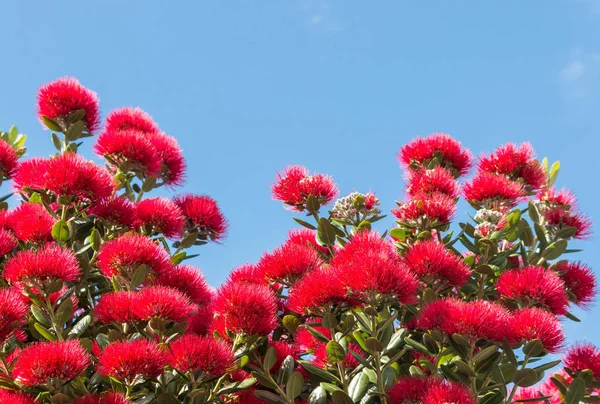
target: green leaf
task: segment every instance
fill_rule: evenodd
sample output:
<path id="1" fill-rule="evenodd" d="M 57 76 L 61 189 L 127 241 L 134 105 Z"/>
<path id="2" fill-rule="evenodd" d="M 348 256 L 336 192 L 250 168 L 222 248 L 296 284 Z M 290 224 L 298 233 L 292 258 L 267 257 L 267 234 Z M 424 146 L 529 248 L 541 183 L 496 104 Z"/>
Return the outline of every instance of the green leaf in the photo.
<path id="1" fill-rule="evenodd" d="M 369 379 L 367 375 L 361 372 L 352 378 L 348 387 L 348 392 L 351 399 L 355 402 L 359 401 L 366 393 L 369 385 Z"/>
<path id="2" fill-rule="evenodd" d="M 317 227 L 307 222 L 300 219 L 294 217 L 293 219 L 298 223 L 304 227 L 305 227 L 312 230 L 317 230 Z"/>
<path id="3" fill-rule="evenodd" d="M 308 404 L 326 404 L 327 402 L 327 394 L 325 390 L 322 386 L 317 386 L 311 393 L 308 398 L 307 403 Z"/>
<path id="4" fill-rule="evenodd" d="M 31 305 L 31 311 L 34 317 L 38 322 L 47 327 L 51 326 L 51 322 L 49 316 L 39 308 L 39 307 L 35 305 Z"/>
<path id="5" fill-rule="evenodd" d="M 507 338 L 503 338 L 502 345 L 503 343 L 503 351 L 506 356 L 515 368 L 518 364 L 516 356 L 512 348 L 506 339 Z"/>
<path id="6" fill-rule="evenodd" d="M 68 223 L 62 220 L 60 220 L 53 225 L 52 230 L 52 236 L 56 241 L 61 242 L 68 241 L 71 237 L 71 231 L 70 227 Z"/>
<path id="7" fill-rule="evenodd" d="M 186 257 L 187 253 L 184 251 L 182 251 L 178 253 L 173 255 L 171 258 L 171 262 L 175 265 L 177 265 L 181 263 Z"/>
<path id="8" fill-rule="evenodd" d="M 225 386 L 218 391 L 218 395 L 235 393 L 246 389 L 253 386 L 256 382 L 256 379 L 252 378 L 248 378 L 241 381 L 225 385 Z"/>
<path id="9" fill-rule="evenodd" d="M 556 361 L 549 362 L 545 364 L 540 365 L 534 368 L 533 369 L 538 372 L 542 372 L 555 367 L 556 366 L 557 366 L 563 361 L 559 360 L 554 360 Z"/>
<path id="10" fill-rule="evenodd" d="M 305 205 L 307 210 L 311 213 L 316 213 L 318 212 L 320 208 L 320 204 L 318 198 L 313 195 L 308 195 Z"/>
<path id="11" fill-rule="evenodd" d="M 301 366 L 307 371 L 312 374 L 325 380 L 327 380 L 333 382 L 338 382 L 339 384 L 340 380 L 337 377 L 330 373 L 320 368 L 305 361 L 299 361 Z"/>
<path id="12" fill-rule="evenodd" d="M 89 315 L 85 315 L 87 316 L 82 317 L 72 328 L 69 332 L 68 337 L 74 339 L 80 337 L 87 329 L 89 326 L 91 322 L 91 316 Z"/>
<path id="13" fill-rule="evenodd" d="M 130 284 L 131 290 L 135 289 L 143 284 L 143 283 L 146 279 L 148 273 L 148 269 L 147 265 L 141 263 L 135 271 L 131 279 Z"/>
<path id="14" fill-rule="evenodd" d="M 279 385 L 283 385 L 287 383 L 296 368 L 296 364 L 294 358 L 289 354 L 283 361 L 278 372 L 277 382 Z"/>
<path id="15" fill-rule="evenodd" d="M 101 245 L 102 240 L 101 237 L 100 232 L 96 229 L 94 228 L 88 238 L 93 250 L 98 251 Z"/>
<path id="16" fill-rule="evenodd" d="M 396 372 L 392 366 L 388 366 L 383 369 L 382 376 L 384 387 L 385 390 L 389 389 L 393 384 L 395 381 L 397 376 Z"/>
<path id="17" fill-rule="evenodd" d="M 304 385 L 304 377 L 301 372 L 295 371 L 291 376 L 286 385 L 286 394 L 289 399 L 293 400 L 299 396 L 302 392 Z"/>
<path id="18" fill-rule="evenodd" d="M 300 321 L 296 316 L 292 315 L 287 315 L 282 318 L 282 323 L 287 330 L 292 334 L 294 334 L 301 323 Z"/>
<path id="19" fill-rule="evenodd" d="M 288 404 L 286 400 L 282 397 L 278 395 L 268 391 L 262 390 L 254 390 L 254 395 L 258 398 L 265 401 L 276 404 Z"/>
<path id="20" fill-rule="evenodd" d="M 342 362 L 346 357 L 346 352 L 340 343 L 334 340 L 327 342 L 326 349 L 327 357 L 330 362 L 335 363 Z"/>
<path id="21" fill-rule="evenodd" d="M 567 391 L 565 396 L 566 404 L 576 404 L 580 402 L 583 398 L 585 394 L 585 390 L 586 388 L 584 380 L 578 377 L 571 382 L 571 383 Z"/>
<path id="22" fill-rule="evenodd" d="M 263 368 L 265 372 L 269 372 L 271 368 L 275 365 L 276 361 L 276 352 L 273 346 L 270 346 L 267 351 L 264 358 L 263 363 Z"/>
<path id="23" fill-rule="evenodd" d="M 548 179 L 548 187 L 552 187 L 554 184 L 556 180 L 560 170 L 560 161 L 555 161 L 552 165 L 549 172 Z"/>
<path id="24" fill-rule="evenodd" d="M 46 127 L 51 130 L 55 131 L 62 132 L 62 130 L 61 126 L 56 123 L 55 121 L 50 118 L 43 116 L 42 115 L 42 120 Z"/>
<path id="25" fill-rule="evenodd" d="M 529 216 L 534 223 L 539 223 L 540 221 L 540 215 L 536 205 L 533 201 L 529 201 L 527 211 Z"/>
<path id="26" fill-rule="evenodd" d="M 369 351 L 374 352 L 381 352 L 383 349 L 382 343 L 376 338 L 372 337 L 370 337 L 366 339 L 365 344 Z"/>
<path id="27" fill-rule="evenodd" d="M 492 345 L 488 347 L 481 350 L 475 355 L 473 359 L 475 363 L 478 363 L 483 361 L 487 359 L 493 355 L 498 351 L 498 349 L 496 345 Z"/>
<path id="28" fill-rule="evenodd" d="M 265 387 L 275 389 L 279 388 L 278 387 L 274 381 L 268 377 L 267 377 L 256 371 L 252 371 L 251 373 L 258 383 Z"/>
<path id="29" fill-rule="evenodd" d="M 565 251 L 567 247 L 567 241 L 563 239 L 556 241 L 548 246 L 542 253 L 542 257 L 546 258 L 546 260 L 553 260 L 559 258 Z"/>
<path id="30" fill-rule="evenodd" d="M 57 136 L 56 133 L 52 132 L 51 137 L 54 147 L 58 150 L 56 151 L 62 152 L 64 149 L 65 145 L 64 141 Z"/>
<path id="31" fill-rule="evenodd" d="M 70 298 L 66 298 L 61 304 L 56 314 L 57 318 L 57 320 L 61 326 L 68 322 L 71 319 L 73 311 L 73 304 Z"/>
<path id="32" fill-rule="evenodd" d="M 319 219 L 317 233 L 317 238 L 320 243 L 325 246 L 334 246 L 336 239 L 336 231 L 334 226 L 326 218 L 322 217 Z"/>
<path id="33" fill-rule="evenodd" d="M 436 356 L 428 350 L 424 345 L 416 341 L 409 337 L 405 337 L 404 340 L 405 343 L 417 351 L 424 354 L 428 356 Z"/>
<path id="34" fill-rule="evenodd" d="M 331 394 L 332 400 L 335 404 L 354 404 L 354 403 L 350 397 L 344 392 L 340 390 L 336 390 Z"/>
<path id="35" fill-rule="evenodd" d="M 541 341 L 537 339 L 533 339 L 535 340 L 528 341 L 524 346 L 522 350 L 524 354 L 532 357 L 536 357 L 539 356 L 544 353 L 544 347 Z"/>
<path id="36" fill-rule="evenodd" d="M 56 337 L 50 333 L 50 331 L 38 323 L 35 323 L 34 326 L 35 330 L 41 335 L 48 340 L 54 342 L 56 341 Z"/>
<path id="37" fill-rule="evenodd" d="M 524 368 L 526 369 L 521 369 L 516 371 L 513 381 L 516 386 L 525 387 L 530 387 L 538 382 L 538 375 L 536 371 L 532 369 Z"/>

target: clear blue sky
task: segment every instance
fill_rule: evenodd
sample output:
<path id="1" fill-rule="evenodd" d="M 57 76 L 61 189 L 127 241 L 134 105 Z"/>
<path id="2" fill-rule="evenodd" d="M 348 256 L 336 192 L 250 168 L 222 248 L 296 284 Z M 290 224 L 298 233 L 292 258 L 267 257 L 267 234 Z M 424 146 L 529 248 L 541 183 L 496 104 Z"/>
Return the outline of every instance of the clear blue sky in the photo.
<path id="1" fill-rule="evenodd" d="M 189 163 L 188 181 L 182 191 L 208 194 L 216 198 L 232 224 L 225 245 L 204 247 L 193 263 L 202 268 L 211 284 L 218 286 L 231 268 L 245 262 L 255 262 L 263 251 L 276 247 L 294 225 L 291 214 L 270 198 L 270 185 L 276 172 L 288 164 L 299 164 L 333 175 L 343 192 L 375 190 L 385 210 L 390 210 L 403 191 L 402 174 L 394 157 L 400 146 L 414 137 L 439 130 L 452 134 L 477 154 L 507 141 L 530 141 L 542 157 L 563 162 L 558 184 L 572 188 L 579 197 L 580 208 L 598 221 L 600 210 L 597 174 L 600 127 L 600 0 L 504 2 L 458 1 L 428 2 L 431 7 L 419 7 L 416 2 L 387 1 L 373 2 L 310 0 L 226 2 L 172 1 L 22 2 L 0 1 L 0 127 L 6 130 L 15 123 L 28 136 L 29 155 L 47 155 L 52 152 L 49 133 L 42 130 L 35 116 L 35 93 L 40 84 L 68 74 L 99 93 L 103 113 L 122 106 L 139 106 L 151 113 L 165 131 L 179 139 Z M 584 321 L 580 324 L 566 323 L 570 340 L 586 338 L 600 344 L 600 305 L 588 313 L 576 312 Z M 598 236 L 578 245 L 587 250 L 580 258 L 599 270 Z M 378 227 L 392 227 L 393 221 L 389 218 Z M 89 157 L 92 142 L 88 140 L 84 149 Z"/>

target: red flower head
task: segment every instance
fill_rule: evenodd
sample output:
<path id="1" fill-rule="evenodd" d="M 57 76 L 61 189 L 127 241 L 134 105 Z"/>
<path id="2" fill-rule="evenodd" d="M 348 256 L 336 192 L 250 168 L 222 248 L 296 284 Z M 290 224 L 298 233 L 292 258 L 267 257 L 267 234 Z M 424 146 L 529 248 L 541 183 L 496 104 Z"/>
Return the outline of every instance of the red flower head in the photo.
<path id="1" fill-rule="evenodd" d="M 139 221 L 139 226 L 145 229 L 148 234 L 158 233 L 163 235 L 168 238 L 175 238 L 180 237 L 184 227 L 185 221 L 182 211 L 177 204 L 165 198 L 150 198 L 144 200 L 137 204 L 137 217 Z"/>
<path id="2" fill-rule="evenodd" d="M 129 227 L 131 228 L 137 225 L 136 209 L 136 205 L 124 197 L 109 197 L 101 200 L 94 204 L 88 211 L 89 214 L 93 214 L 100 218 L 105 222 L 109 224 Z"/>
<path id="3" fill-rule="evenodd" d="M 509 208 L 515 206 L 525 195 L 525 191 L 522 184 L 511 180 L 506 177 L 507 176 L 487 173 L 479 173 L 470 182 L 465 184 L 463 188 L 463 193 L 466 200 L 472 204 L 483 206 L 490 208 Z"/>
<path id="4" fill-rule="evenodd" d="M 25 324 L 27 320 L 27 316 L 29 308 L 19 292 L 11 288 L 2 288 L 0 291 L 0 302 L 3 302 L 0 306 L 0 345 L 2 345 L 13 332 L 17 328 Z"/>
<path id="5" fill-rule="evenodd" d="M 76 78 L 68 77 L 63 77 L 52 82 L 45 84 L 38 90 L 37 101 L 37 111 L 39 119 L 43 123 L 42 117 L 46 117 L 60 122 L 65 120 L 71 114 L 82 109 L 86 112 L 83 118 L 89 133 L 95 132 L 100 127 L 99 105 L 99 101 L 96 93 L 82 86 Z"/>
<path id="6" fill-rule="evenodd" d="M 160 174 L 161 168 L 161 160 L 158 152 L 152 144 L 145 133 L 131 129 L 129 130 L 116 130 L 110 131 L 106 130 L 98 137 L 94 146 L 94 150 L 97 155 L 102 156 L 109 159 L 109 162 L 113 162 L 124 171 L 131 171 L 154 177 Z"/>
<path id="7" fill-rule="evenodd" d="M 323 307 L 329 304 L 339 304 L 350 301 L 346 296 L 346 288 L 340 280 L 336 270 L 328 268 L 312 271 L 295 284 L 291 290 L 288 301 L 288 307 L 293 311 L 299 313 L 311 312 L 320 313 Z"/>
<path id="8" fill-rule="evenodd" d="M 172 270 L 172 265 L 169 256 L 165 250 L 147 237 L 136 233 L 129 233 L 117 238 L 109 241 L 103 245 L 99 252 L 97 264 L 102 274 L 109 278 L 122 272 L 131 276 L 139 266 L 143 264 L 147 266 L 149 271 L 155 274 L 160 274 L 164 272 Z"/>
<path id="9" fill-rule="evenodd" d="M 563 359 L 565 366 L 575 373 L 577 373 L 587 369 L 590 370 L 595 378 L 600 378 L 600 350 L 594 345 L 587 343 L 578 343 L 570 348 L 567 352 L 566 356 Z"/>
<path id="10" fill-rule="evenodd" d="M 105 132 L 109 132 L 133 130 L 148 134 L 160 132 L 158 125 L 153 121 L 152 117 L 140 108 L 135 108 L 127 107 L 113 110 L 106 116 Z"/>
<path id="11" fill-rule="evenodd" d="M 138 294 L 134 307 L 134 312 L 137 318 L 144 320 L 150 320 L 155 317 L 174 322 L 184 322 L 193 312 L 193 308 L 188 297 L 176 289 L 164 286 L 152 286 L 143 288 Z"/>
<path id="12" fill-rule="evenodd" d="M 199 306 L 191 317 L 189 318 L 187 323 L 189 332 L 198 335 L 206 336 L 208 333 L 211 327 L 213 319 L 213 311 L 211 305 L 205 306 Z"/>
<path id="13" fill-rule="evenodd" d="M 15 150 L 9 143 L 2 139 L 0 139 L 0 179 L 7 178 L 11 178 L 15 171 L 17 167 L 18 163 L 18 157 Z"/>
<path id="14" fill-rule="evenodd" d="M 450 404 L 476 404 L 476 401 L 466 387 L 458 383 L 448 381 L 435 377 L 426 377 L 412 376 L 400 378 L 392 388 L 388 392 L 388 396 L 390 404 L 410 404 L 414 403 L 433 404 L 447 403 Z"/>
<path id="15" fill-rule="evenodd" d="M 105 376 L 111 376 L 131 384 L 142 379 L 152 379 L 162 374 L 166 361 L 166 354 L 154 343 L 144 339 L 130 341 L 120 341 L 109 344 L 101 353 L 98 358 L 99 362 L 97 369 L 99 373 Z"/>
<path id="16" fill-rule="evenodd" d="M 230 272 L 226 282 L 229 283 L 239 283 L 262 284 L 266 284 L 266 280 L 264 279 L 264 275 L 257 266 L 250 264 L 244 264 L 237 267 Z"/>
<path id="17" fill-rule="evenodd" d="M 570 299 L 576 304 L 586 309 L 595 299 L 596 291 L 596 279 L 594 274 L 591 269 L 584 264 L 579 262 L 569 262 L 561 261 L 554 269 L 561 274 L 560 276 L 564 282 L 566 290 L 569 292 Z"/>
<path id="18" fill-rule="evenodd" d="M 212 306 L 219 320 L 223 322 L 224 327 L 234 333 L 239 333 L 247 335 L 266 335 L 273 331 L 277 324 L 276 312 L 277 310 L 277 300 L 273 292 L 269 287 L 257 284 L 237 283 L 230 283 L 222 286 L 218 291 Z"/>
<path id="19" fill-rule="evenodd" d="M 537 197 L 539 201 L 552 206 L 556 206 L 571 209 L 577 209 L 576 198 L 572 191 L 565 189 L 558 191 L 554 187 L 550 189 L 544 189 L 539 192 Z"/>
<path id="20" fill-rule="evenodd" d="M 316 232 L 312 230 L 306 229 L 295 229 L 288 232 L 288 239 L 285 244 L 299 244 L 304 246 L 308 246 L 321 252 L 325 254 L 329 254 L 329 251 L 327 247 L 321 246 L 317 243 L 316 238 Z"/>
<path id="21" fill-rule="evenodd" d="M 12 251 L 18 245 L 17 241 L 12 234 L 8 231 L 4 229 L 0 229 L 0 258 Z"/>
<path id="22" fill-rule="evenodd" d="M 76 398 L 73 402 L 73 404 L 128 404 L 132 402 L 128 400 L 122 394 L 114 391 L 109 391 L 102 394 L 91 395 L 87 395 L 82 397 Z"/>
<path id="23" fill-rule="evenodd" d="M 201 232 L 206 232 L 211 240 L 218 241 L 224 237 L 228 227 L 227 221 L 220 210 L 216 201 L 211 197 L 203 195 L 194 195 L 188 194 L 175 197 L 173 201 L 179 206 L 182 211 L 184 216 L 187 220 L 187 226 L 189 230 L 197 229 Z"/>
<path id="24" fill-rule="evenodd" d="M 10 391 L 0 387 L 0 403 L 23 404 L 37 404 L 33 397 L 30 396 L 23 393 Z"/>
<path id="25" fill-rule="evenodd" d="M 542 166 L 535 158 L 532 146 L 528 143 L 523 143 L 518 146 L 512 143 L 507 143 L 494 151 L 491 155 L 481 157 L 478 166 L 479 171 L 488 173 L 505 175 L 514 181 L 522 180 L 528 187 L 534 190 L 539 189 L 545 185 L 547 181 L 547 176 Z"/>
<path id="26" fill-rule="evenodd" d="M 35 157 L 20 162 L 13 176 L 13 181 L 15 189 L 19 192 L 26 194 L 30 191 L 39 191 L 44 190 L 45 186 L 44 181 L 46 174 L 47 176 L 49 160 L 45 158 Z"/>
<path id="27" fill-rule="evenodd" d="M 338 253 L 331 262 L 331 267 L 335 268 L 342 283 L 350 289 L 351 297 L 355 298 L 362 302 L 371 300 L 374 292 L 394 299 L 403 304 L 414 302 L 418 285 L 417 279 L 410 271 L 407 265 L 403 262 L 392 244 L 382 239 L 378 233 L 369 231 L 361 231 L 355 235 L 349 243 L 342 249 Z"/>
<path id="28" fill-rule="evenodd" d="M 52 240 L 52 228 L 55 222 L 53 218 L 41 204 L 31 203 L 22 203 L 7 216 L 7 225 L 14 233 L 19 240 L 32 243 L 42 243 Z"/>
<path id="29" fill-rule="evenodd" d="M 546 222 L 546 227 L 550 227 L 553 232 L 557 232 L 560 230 L 567 228 L 571 228 L 575 231 L 573 237 L 576 239 L 587 239 L 591 234 L 591 219 L 581 213 L 572 212 L 559 207 L 551 207 L 543 212 Z"/>
<path id="30" fill-rule="evenodd" d="M 77 259 L 73 251 L 68 248 L 64 248 L 54 244 L 49 244 L 35 251 L 29 250 L 22 251 L 18 253 L 5 264 L 4 271 L 4 276 L 8 281 L 13 282 L 23 281 L 27 279 L 34 279 L 40 281 L 52 280 L 59 279 L 65 282 L 78 280 L 81 272 Z"/>
<path id="31" fill-rule="evenodd" d="M 456 200 L 444 194 L 436 193 L 431 195 L 419 194 L 408 200 L 399 204 L 398 208 L 391 211 L 401 222 L 408 222 L 418 224 L 425 222 L 432 222 L 435 224 L 444 224 L 449 223 L 456 211 Z"/>
<path id="32" fill-rule="evenodd" d="M 272 193 L 273 199 L 283 201 L 291 210 L 302 211 L 305 209 L 306 198 L 311 194 L 318 199 L 321 205 L 325 205 L 331 202 L 338 194 L 338 190 L 331 177 L 320 174 L 315 174 L 311 176 L 309 170 L 302 166 L 288 166 L 283 172 L 278 174 L 275 182 L 272 186 Z"/>
<path id="33" fill-rule="evenodd" d="M 213 293 L 210 287 L 206 282 L 205 278 L 199 269 L 189 265 L 180 265 L 170 271 L 164 272 L 159 275 L 157 279 L 157 284 L 170 287 L 176 289 L 187 296 L 195 303 L 199 305 L 205 305 L 210 303 L 213 297 Z"/>
<path id="34" fill-rule="evenodd" d="M 517 302 L 520 307 L 539 307 L 550 311 L 555 314 L 566 314 L 568 303 L 569 305 L 564 283 L 561 279 L 554 271 L 546 269 L 542 267 L 532 265 L 523 268 L 515 269 L 503 272 L 498 279 L 496 286 L 498 291 L 503 298 Z"/>
<path id="35" fill-rule="evenodd" d="M 465 284 L 471 275 L 471 271 L 464 261 L 455 254 L 446 249 L 443 244 L 433 241 L 423 241 L 415 244 L 409 249 L 405 257 L 406 261 L 411 269 L 421 280 L 430 285 L 436 283 L 443 288 Z"/>
<path id="36" fill-rule="evenodd" d="M 429 388 L 423 398 L 423 404 L 436 404 L 443 403 L 466 404 L 476 404 L 477 400 L 473 396 L 468 388 L 461 384 L 456 382 L 444 381 L 445 382 L 436 383 Z"/>
<path id="37" fill-rule="evenodd" d="M 562 348 L 564 341 L 564 334 L 559 321 L 554 315 L 544 310 L 537 308 L 528 308 L 517 311 L 510 322 L 511 331 L 509 340 L 519 343 L 524 343 L 536 339 L 540 340 L 545 350 L 550 353 L 554 353 Z"/>
<path id="38" fill-rule="evenodd" d="M 137 319 L 134 312 L 134 307 L 136 306 L 137 294 L 138 293 L 125 291 L 105 293 L 101 296 L 94 308 L 94 314 L 100 323 L 106 324 L 113 323 L 129 323 Z"/>
<path id="39" fill-rule="evenodd" d="M 234 357 L 231 347 L 225 342 L 216 340 L 210 337 L 204 337 L 192 334 L 187 334 L 170 343 L 170 351 L 168 355 L 168 364 L 174 369 L 182 373 L 202 371 L 210 377 L 221 376 L 226 373 L 233 363 Z"/>
<path id="40" fill-rule="evenodd" d="M 39 342 L 31 344 L 22 350 L 16 361 L 13 371 L 13 376 L 16 381 L 26 386 L 35 386 L 45 384 L 51 379 L 54 378 L 64 381 L 68 381 L 80 375 L 90 365 L 90 359 L 84 348 L 76 340 L 56 342 Z"/>
<path id="41" fill-rule="evenodd" d="M 275 282 L 291 285 L 298 281 L 304 275 L 318 268 L 320 264 L 320 260 L 316 251 L 307 245 L 303 245 L 290 243 L 287 243 L 282 246 L 277 248 L 271 253 L 264 253 L 257 265 L 259 271 L 268 279 Z"/>
<path id="42" fill-rule="evenodd" d="M 276 355 L 276 361 L 271 369 L 271 373 L 275 374 L 279 371 L 285 360 L 290 355 L 294 360 L 298 360 L 302 353 L 300 349 L 296 344 L 283 341 L 274 341 L 270 340 L 269 345 L 273 347 L 275 351 Z"/>
<path id="43" fill-rule="evenodd" d="M 436 158 L 441 166 L 449 169 L 454 172 L 455 177 L 466 174 L 472 165 L 472 155 L 468 149 L 463 149 L 461 143 L 446 134 L 440 133 L 435 133 L 425 138 L 417 138 L 401 148 L 398 154 L 398 158 L 402 166 L 406 169 L 414 170 L 423 167 L 428 167 L 432 159 Z"/>
<path id="44" fill-rule="evenodd" d="M 164 184 L 171 186 L 177 186 L 182 185 L 185 179 L 186 163 L 180 146 L 174 137 L 168 136 L 163 133 L 155 133 L 149 136 L 149 140 L 157 151 L 161 160 L 161 172 L 159 177 L 161 178 Z"/>
<path id="45" fill-rule="evenodd" d="M 406 187 L 406 193 L 410 196 L 414 196 L 420 194 L 426 194 L 441 193 L 447 195 L 452 198 L 457 198 L 459 195 L 459 190 L 455 179 L 451 172 L 446 168 L 437 166 L 432 169 L 421 168 L 416 171 L 412 171 L 409 173 L 408 180 Z"/>

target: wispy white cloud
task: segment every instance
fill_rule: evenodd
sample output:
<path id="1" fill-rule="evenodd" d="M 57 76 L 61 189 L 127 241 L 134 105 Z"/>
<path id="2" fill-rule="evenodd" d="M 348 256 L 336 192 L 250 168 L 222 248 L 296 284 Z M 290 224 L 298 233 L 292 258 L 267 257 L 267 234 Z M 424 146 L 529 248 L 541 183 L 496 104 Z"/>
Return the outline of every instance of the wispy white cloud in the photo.
<path id="1" fill-rule="evenodd" d="M 600 52 L 588 51 L 581 48 L 576 48 L 572 54 L 571 58 L 565 66 L 561 69 L 559 73 L 564 93 L 569 97 L 576 98 L 583 98 L 592 95 L 597 95 L 600 88 Z"/>
<path id="2" fill-rule="evenodd" d="M 343 21 L 336 11 L 334 4 L 328 0 L 303 0 L 301 4 L 301 8 L 307 17 L 307 26 L 311 29 L 316 29 L 327 32 L 337 32 L 346 30 L 349 26 L 348 22 Z"/>

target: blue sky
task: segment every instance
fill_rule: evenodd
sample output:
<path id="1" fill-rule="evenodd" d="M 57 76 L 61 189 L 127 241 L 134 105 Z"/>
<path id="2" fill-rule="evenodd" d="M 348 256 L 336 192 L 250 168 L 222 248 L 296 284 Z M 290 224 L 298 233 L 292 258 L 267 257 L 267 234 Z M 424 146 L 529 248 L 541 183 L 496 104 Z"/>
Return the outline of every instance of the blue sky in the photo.
<path id="1" fill-rule="evenodd" d="M 262 251 L 276 247 L 294 225 L 291 214 L 270 198 L 270 185 L 276 172 L 288 164 L 302 164 L 333 176 L 344 193 L 373 190 L 388 211 L 402 195 L 403 178 L 394 155 L 411 138 L 438 131 L 453 134 L 477 155 L 507 141 L 531 141 L 539 156 L 563 163 L 558 185 L 574 189 L 582 210 L 598 220 L 600 211 L 597 175 L 600 94 L 600 0 L 515 1 L 495 2 L 441 1 L 418 7 L 417 2 L 291 1 L 213 2 L 119 1 L 1 2 L 0 61 L 0 127 L 6 130 L 15 123 L 28 136 L 29 155 L 47 155 L 53 151 L 48 132 L 43 132 L 35 116 L 35 92 L 41 84 L 65 75 L 77 76 L 83 84 L 98 92 L 104 113 L 121 106 L 139 106 L 151 113 L 165 131 L 179 139 L 189 163 L 188 182 L 180 191 L 209 194 L 218 200 L 231 225 L 226 243 L 200 249 L 201 256 L 193 261 L 216 287 L 237 264 L 257 261 Z M 566 323 L 570 340 L 586 338 L 600 344 L 599 306 L 588 312 L 575 312 L 584 320 L 581 324 Z M 597 236 L 578 245 L 587 250 L 579 257 L 598 270 Z M 392 227 L 393 221 L 388 217 L 378 228 Z M 88 141 L 83 151 L 90 158 L 92 142 Z"/>

